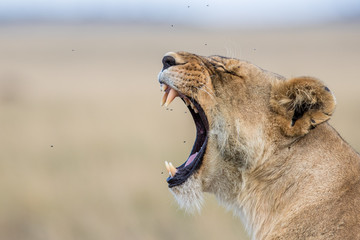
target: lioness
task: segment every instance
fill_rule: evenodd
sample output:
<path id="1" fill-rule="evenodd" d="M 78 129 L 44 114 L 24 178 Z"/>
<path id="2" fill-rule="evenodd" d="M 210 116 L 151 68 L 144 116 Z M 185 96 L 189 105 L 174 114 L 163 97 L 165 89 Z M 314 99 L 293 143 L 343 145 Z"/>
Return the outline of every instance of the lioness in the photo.
<path id="1" fill-rule="evenodd" d="M 159 74 L 159 81 L 165 93 L 161 104 L 169 105 L 175 97 L 180 97 L 188 107 L 194 119 L 197 133 L 195 142 L 191 152 L 185 163 L 176 168 L 170 163 L 165 163 L 170 175 L 167 180 L 170 189 L 181 207 L 191 210 L 200 209 L 204 192 L 214 193 L 220 202 L 232 210 L 241 217 L 253 239 L 360 239 L 360 157 L 339 135 L 327 122 L 333 113 L 336 105 L 335 98 L 329 89 L 319 80 L 309 77 L 302 77 L 287 79 L 281 76 L 264 70 L 246 61 L 218 56 L 205 57 L 185 52 L 169 52 L 163 58 L 163 68 Z"/>

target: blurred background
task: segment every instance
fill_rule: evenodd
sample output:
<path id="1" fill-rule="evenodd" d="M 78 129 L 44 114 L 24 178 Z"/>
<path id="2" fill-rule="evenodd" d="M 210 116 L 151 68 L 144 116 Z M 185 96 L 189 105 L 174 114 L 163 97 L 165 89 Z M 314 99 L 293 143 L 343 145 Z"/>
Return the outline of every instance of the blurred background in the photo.
<path id="1" fill-rule="evenodd" d="M 356 0 L 335 1 L 331 0 L 272 1 L 258 0 L 180 0 L 176 1 L 74 0 L 1 0 L 0 5 L 0 240 L 24 240 L 171 239 L 248 239 L 240 221 L 218 204 L 212 195 L 207 195 L 202 214 L 189 215 L 180 210 L 167 188 L 164 161 L 171 161 L 177 166 L 186 160 L 195 138 L 195 128 L 184 104 L 176 99 L 168 108 L 160 107 L 161 95 L 156 76 L 162 67 L 161 60 L 165 52 L 182 50 L 204 55 L 216 54 L 248 60 L 266 69 L 288 77 L 307 75 L 316 77 L 326 82 L 337 98 L 337 110 L 330 122 L 356 150 L 360 150 L 359 120 L 360 116 L 360 2 Z"/>

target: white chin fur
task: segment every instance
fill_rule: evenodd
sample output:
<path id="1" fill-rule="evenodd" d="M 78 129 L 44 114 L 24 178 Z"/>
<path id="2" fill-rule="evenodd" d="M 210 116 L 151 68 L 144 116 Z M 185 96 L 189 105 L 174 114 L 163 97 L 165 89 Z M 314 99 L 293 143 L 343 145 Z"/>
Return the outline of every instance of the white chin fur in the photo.
<path id="1" fill-rule="evenodd" d="M 181 185 L 170 188 L 170 190 L 174 196 L 180 207 L 181 208 L 190 213 L 200 212 L 201 210 L 202 204 L 204 200 L 203 198 L 203 194 L 201 185 L 201 181 L 198 179 L 193 175 L 192 175 L 182 184 Z"/>

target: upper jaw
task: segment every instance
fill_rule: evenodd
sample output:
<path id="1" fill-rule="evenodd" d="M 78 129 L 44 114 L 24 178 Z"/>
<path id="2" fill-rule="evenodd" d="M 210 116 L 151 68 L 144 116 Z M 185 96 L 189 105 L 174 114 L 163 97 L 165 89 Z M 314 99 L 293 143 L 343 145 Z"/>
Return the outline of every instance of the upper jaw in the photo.
<path id="1" fill-rule="evenodd" d="M 193 100 L 197 100 L 195 95 L 193 94 L 192 93 L 191 98 L 185 94 L 175 86 L 172 79 L 168 76 L 169 69 L 161 70 L 158 76 L 158 80 L 160 84 L 160 90 L 164 92 L 164 94 L 161 100 L 161 104 L 159 105 L 163 106 L 165 105 L 166 107 L 177 97 L 181 98 L 184 102 L 187 107 L 191 107 L 195 112 L 196 113 L 198 113 L 198 109 L 196 107 Z"/>
<path id="2" fill-rule="evenodd" d="M 196 113 L 198 113 L 198 110 L 193 100 L 188 97 L 180 92 L 181 91 L 176 90 L 176 88 L 170 86 L 164 83 L 162 83 L 161 85 L 160 83 L 160 88 L 164 93 L 163 97 L 162 97 L 160 105 L 163 106 L 165 105 L 167 107 L 176 97 L 180 97 L 184 102 L 187 107 L 191 107 L 192 110 Z"/>

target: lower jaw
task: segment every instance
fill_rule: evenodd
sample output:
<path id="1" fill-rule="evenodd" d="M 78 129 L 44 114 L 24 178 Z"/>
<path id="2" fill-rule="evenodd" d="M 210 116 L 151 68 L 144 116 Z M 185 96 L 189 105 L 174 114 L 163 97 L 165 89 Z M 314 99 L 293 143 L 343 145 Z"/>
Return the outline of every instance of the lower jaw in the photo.
<path id="1" fill-rule="evenodd" d="M 185 182 L 198 171 L 202 164 L 203 158 L 205 154 L 206 149 L 208 140 L 207 136 L 203 144 L 194 160 L 187 166 L 186 167 L 186 162 L 181 165 L 181 166 L 176 169 L 178 169 L 178 173 L 174 176 L 167 179 L 168 184 L 169 188 L 171 188 L 182 184 Z"/>
<path id="2" fill-rule="evenodd" d="M 198 111 L 193 109 L 194 108 L 188 105 L 188 108 L 193 118 L 196 128 L 196 138 L 192 149 L 190 155 L 185 163 L 178 167 L 176 173 L 173 177 L 169 177 L 167 180 L 169 188 L 171 188 L 182 184 L 185 182 L 193 175 L 198 171 L 202 164 L 203 158 L 205 154 L 207 146 L 208 141 L 208 137 L 209 127 L 208 121 L 201 106 L 197 102 L 193 102 L 193 103 Z M 196 154 L 195 158 L 192 160 L 191 158 Z"/>

